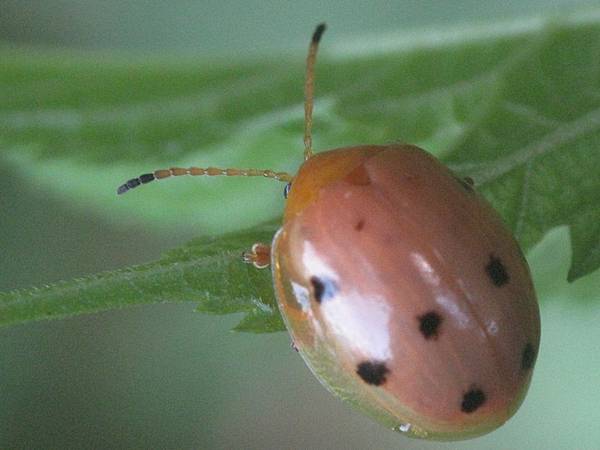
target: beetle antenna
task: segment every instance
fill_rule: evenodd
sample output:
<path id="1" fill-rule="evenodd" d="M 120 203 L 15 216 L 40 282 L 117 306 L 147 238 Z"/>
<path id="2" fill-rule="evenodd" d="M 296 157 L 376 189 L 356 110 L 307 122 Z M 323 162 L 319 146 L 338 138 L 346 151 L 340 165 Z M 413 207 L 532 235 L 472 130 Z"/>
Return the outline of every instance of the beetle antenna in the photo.
<path id="1" fill-rule="evenodd" d="M 312 145 L 312 119 L 313 105 L 314 83 L 314 68 L 319 42 L 326 28 L 326 23 L 321 23 L 316 28 L 313 34 L 309 48 L 306 65 L 305 96 L 305 100 L 304 107 L 305 111 L 304 156 L 305 161 L 306 160 L 313 156 Z"/>
<path id="2" fill-rule="evenodd" d="M 245 169 L 227 168 L 225 169 L 212 167 L 204 168 L 197 167 L 179 168 L 174 168 L 157 170 L 151 173 L 147 173 L 135 178 L 129 180 L 117 188 L 117 194 L 121 195 L 132 189 L 155 180 L 159 180 L 173 176 L 191 175 L 192 176 L 253 176 L 271 178 L 283 182 L 290 182 L 293 176 L 285 172 L 277 172 L 267 169 Z"/>
<path id="3" fill-rule="evenodd" d="M 157 170 L 151 173 L 147 173 L 131 179 L 118 187 L 117 194 L 121 195 L 132 189 L 155 180 L 176 176 L 188 175 L 195 176 L 257 176 L 274 179 L 288 183 L 293 180 L 293 176 L 285 172 L 278 172 L 268 169 L 246 169 L 226 168 L 226 169 L 211 167 L 205 168 L 194 167 L 184 168 L 178 168 L 174 168 Z M 316 28 L 312 36 L 306 63 L 305 98 L 304 110 L 305 108 L 304 159 L 308 159 L 313 156 L 312 145 L 312 121 L 314 86 L 314 67 L 318 48 L 320 40 L 326 28 L 325 23 L 321 23 Z"/>

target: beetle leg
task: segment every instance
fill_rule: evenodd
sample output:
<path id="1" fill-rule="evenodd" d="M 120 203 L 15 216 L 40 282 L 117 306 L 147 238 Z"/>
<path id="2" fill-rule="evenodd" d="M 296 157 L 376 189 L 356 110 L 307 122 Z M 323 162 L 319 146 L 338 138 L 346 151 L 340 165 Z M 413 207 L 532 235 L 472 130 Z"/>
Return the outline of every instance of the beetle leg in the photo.
<path id="1" fill-rule="evenodd" d="M 242 256 L 244 262 L 253 264 L 256 268 L 260 269 L 267 268 L 270 264 L 271 246 L 261 243 L 254 243 L 250 251 L 244 252 Z"/>

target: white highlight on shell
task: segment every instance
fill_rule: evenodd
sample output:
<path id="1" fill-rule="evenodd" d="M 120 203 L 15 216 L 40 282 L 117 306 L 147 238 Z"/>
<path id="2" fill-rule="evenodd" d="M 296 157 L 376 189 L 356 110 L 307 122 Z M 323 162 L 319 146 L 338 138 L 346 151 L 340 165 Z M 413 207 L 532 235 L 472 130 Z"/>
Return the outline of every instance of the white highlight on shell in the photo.
<path id="1" fill-rule="evenodd" d="M 461 328 L 466 328 L 470 325 L 471 321 L 468 314 L 460 308 L 455 295 L 451 292 L 442 288 L 440 279 L 435 270 L 427 260 L 420 253 L 411 253 L 411 258 L 420 275 L 432 290 L 434 292 L 436 303 L 441 306 L 448 315 L 452 317 Z"/>
<path id="2" fill-rule="evenodd" d="M 310 242 L 305 241 L 303 246 L 302 259 L 303 266 L 307 269 L 307 273 L 304 274 L 308 280 L 311 276 L 316 276 L 321 278 L 326 277 L 337 282 L 338 278 L 337 274 L 333 268 L 332 268 L 323 260 Z"/>
<path id="3" fill-rule="evenodd" d="M 321 306 L 322 315 L 330 332 L 342 340 L 347 348 L 361 355 L 380 361 L 386 361 L 393 357 L 389 324 L 391 316 L 391 310 L 383 298 L 375 297 L 365 297 L 356 292 L 344 294 L 343 301 L 334 301 L 324 302 Z"/>
<path id="4" fill-rule="evenodd" d="M 291 286 L 294 293 L 294 296 L 298 301 L 301 307 L 304 312 L 308 311 L 310 308 L 310 294 L 308 289 L 304 286 L 291 280 L 290 281 Z"/>
<path id="5" fill-rule="evenodd" d="M 469 327 L 472 323 L 467 313 L 459 308 L 459 306 L 455 296 L 450 294 L 445 295 L 436 295 L 436 301 L 446 312 L 449 315 L 455 319 L 458 326 L 464 329 Z"/>
<path id="6" fill-rule="evenodd" d="M 433 287 L 439 288 L 440 283 L 440 279 L 433 268 L 425 258 L 422 254 L 416 253 L 414 252 L 410 254 L 411 259 L 426 282 Z"/>

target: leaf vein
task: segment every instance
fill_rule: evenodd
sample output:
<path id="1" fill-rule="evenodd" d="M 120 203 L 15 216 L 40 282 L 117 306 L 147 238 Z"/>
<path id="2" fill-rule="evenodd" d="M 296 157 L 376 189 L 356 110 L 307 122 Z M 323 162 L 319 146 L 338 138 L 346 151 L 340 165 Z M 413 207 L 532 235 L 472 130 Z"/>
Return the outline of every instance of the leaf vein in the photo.
<path id="1" fill-rule="evenodd" d="M 470 168 L 481 167 L 481 169 L 472 173 L 480 186 L 493 182 L 502 176 L 520 166 L 541 156 L 543 156 L 575 139 L 579 138 L 600 128 L 600 108 L 597 108 L 578 119 L 561 126 L 553 132 L 547 134 L 540 139 L 514 152 L 507 157 L 481 163 L 470 164 Z M 458 164 L 458 170 L 464 170 L 466 165 Z"/>

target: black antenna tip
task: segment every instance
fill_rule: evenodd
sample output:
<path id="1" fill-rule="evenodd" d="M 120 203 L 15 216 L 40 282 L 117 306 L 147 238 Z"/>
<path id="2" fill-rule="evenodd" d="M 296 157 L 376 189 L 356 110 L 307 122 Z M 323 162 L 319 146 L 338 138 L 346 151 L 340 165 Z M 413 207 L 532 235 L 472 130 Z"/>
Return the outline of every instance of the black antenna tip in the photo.
<path id="1" fill-rule="evenodd" d="M 131 189 L 135 188 L 141 184 L 141 182 L 139 178 L 134 178 L 129 180 L 118 188 L 117 193 L 119 195 L 123 194 Z"/>
<path id="2" fill-rule="evenodd" d="M 313 34 L 312 38 L 312 42 L 315 43 L 319 43 L 320 40 L 322 36 L 326 29 L 326 24 L 324 23 L 320 23 L 316 28 Z"/>
<path id="3" fill-rule="evenodd" d="M 156 179 L 154 173 L 148 173 L 139 176 L 138 178 L 134 178 L 129 180 L 125 183 L 123 185 L 119 186 L 117 190 L 117 194 L 120 195 L 125 193 L 130 190 L 139 186 L 139 185 L 148 183 Z"/>
<path id="4" fill-rule="evenodd" d="M 153 173 L 148 173 L 140 176 L 139 179 L 143 185 L 144 184 L 145 184 L 155 180 L 155 177 Z"/>

